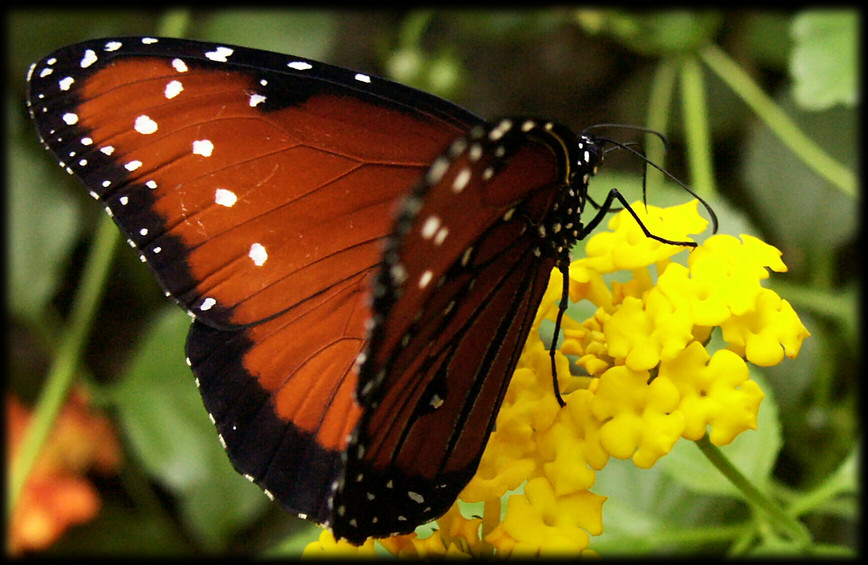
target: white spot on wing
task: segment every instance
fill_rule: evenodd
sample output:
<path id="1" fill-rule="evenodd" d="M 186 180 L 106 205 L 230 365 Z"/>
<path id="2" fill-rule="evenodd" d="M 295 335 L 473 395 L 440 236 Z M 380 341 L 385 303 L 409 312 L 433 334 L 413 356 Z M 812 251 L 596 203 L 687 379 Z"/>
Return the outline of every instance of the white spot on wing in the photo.
<path id="1" fill-rule="evenodd" d="M 199 309 L 202 311 L 206 311 L 213 307 L 215 304 L 216 306 L 216 300 L 210 297 L 206 297 L 203 301 Z"/>
<path id="2" fill-rule="evenodd" d="M 406 280 L 407 274 L 406 269 L 399 263 L 392 266 L 390 272 L 392 279 L 395 284 L 399 286 Z"/>
<path id="3" fill-rule="evenodd" d="M 147 115 L 141 115 L 136 118 L 134 128 L 138 133 L 145 135 L 151 134 L 155 133 L 158 129 L 158 124 Z"/>
<path id="4" fill-rule="evenodd" d="M 455 177 L 453 181 L 452 188 L 453 192 L 458 193 L 462 192 L 469 182 L 472 174 L 470 168 L 463 168 Z"/>
<path id="5" fill-rule="evenodd" d="M 68 91 L 71 87 L 75 80 L 71 77 L 66 77 L 57 82 L 61 91 Z"/>
<path id="6" fill-rule="evenodd" d="M 80 68 L 86 68 L 90 66 L 95 63 L 98 59 L 95 52 L 88 48 L 85 52 L 83 57 L 80 63 Z"/>
<path id="7" fill-rule="evenodd" d="M 218 46 L 215 51 L 207 52 L 205 54 L 206 58 L 218 62 L 227 62 L 227 58 L 232 55 L 234 51 L 233 49 L 221 46 Z"/>
<path id="8" fill-rule="evenodd" d="M 439 157 L 431 166 L 427 174 L 426 181 L 432 185 L 439 183 L 443 176 L 449 168 L 449 160 L 442 157 Z"/>
<path id="9" fill-rule="evenodd" d="M 476 143 L 471 145 L 468 153 L 468 160 L 472 162 L 478 161 L 481 158 L 483 150 L 480 144 Z"/>
<path id="10" fill-rule="evenodd" d="M 197 140 L 193 142 L 193 153 L 207 157 L 210 157 L 213 151 L 214 147 L 213 143 L 209 140 Z"/>
<path id="11" fill-rule="evenodd" d="M 176 80 L 173 80 L 167 84 L 164 93 L 166 99 L 171 99 L 179 95 L 183 90 L 183 86 L 181 82 Z"/>
<path id="12" fill-rule="evenodd" d="M 264 246 L 259 243 L 254 243 L 251 247 L 249 252 L 249 256 L 253 261 L 256 266 L 261 266 L 267 261 L 268 257 L 267 251 Z"/>
<path id="13" fill-rule="evenodd" d="M 237 201 L 237 195 L 231 191 L 223 188 L 218 188 L 215 193 L 215 203 L 222 206 L 227 207 L 232 207 Z"/>
<path id="14" fill-rule="evenodd" d="M 512 124 L 511 120 L 505 119 L 498 123 L 496 127 L 489 132 L 489 139 L 493 141 L 497 141 L 512 128 Z"/>
<path id="15" fill-rule="evenodd" d="M 77 123 L 78 121 L 78 117 L 76 114 L 72 113 L 67 113 L 62 116 L 63 121 L 68 125 L 73 125 Z"/>
<path id="16" fill-rule="evenodd" d="M 306 62 L 302 61 L 292 61 L 287 66 L 293 69 L 298 70 L 308 70 L 312 68 L 312 65 Z"/>
<path id="17" fill-rule="evenodd" d="M 361 73 L 357 73 L 354 77 L 357 81 L 366 83 L 370 83 L 372 81 L 371 80 L 370 76 Z"/>
<path id="18" fill-rule="evenodd" d="M 172 67 L 178 72 L 187 72 L 188 68 L 186 64 L 183 60 L 177 58 L 172 60 Z"/>
<path id="19" fill-rule="evenodd" d="M 131 172 L 134 171 L 142 166 L 142 162 L 138 160 L 134 160 L 125 164 L 124 166 L 127 170 Z"/>
<path id="20" fill-rule="evenodd" d="M 448 235 L 449 231 L 447 227 L 443 226 L 437 231 L 434 237 L 433 243 L 438 246 L 442 244 L 445 240 Z"/>
<path id="21" fill-rule="evenodd" d="M 461 260 L 461 265 L 463 266 L 467 266 L 471 257 L 473 251 L 473 247 L 468 247 L 463 254 Z"/>
<path id="22" fill-rule="evenodd" d="M 419 277 L 419 288 L 424 289 L 431 281 L 433 277 L 433 271 L 427 270 Z"/>
<path id="23" fill-rule="evenodd" d="M 436 215 L 432 215 L 426 220 L 421 229 L 421 234 L 424 239 L 431 239 L 435 234 L 439 228 L 441 223 L 440 219 Z"/>

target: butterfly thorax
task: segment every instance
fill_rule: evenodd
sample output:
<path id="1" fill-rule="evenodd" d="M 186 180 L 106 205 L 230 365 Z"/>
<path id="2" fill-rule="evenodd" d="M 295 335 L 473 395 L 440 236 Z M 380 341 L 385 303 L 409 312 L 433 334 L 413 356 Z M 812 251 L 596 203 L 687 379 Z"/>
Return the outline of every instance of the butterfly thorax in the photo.
<path id="1" fill-rule="evenodd" d="M 565 127 L 550 123 L 543 123 L 536 129 L 543 134 L 543 139 L 555 152 L 560 163 L 562 174 L 563 184 L 556 194 L 556 200 L 543 220 L 536 227 L 541 242 L 538 248 L 539 256 L 554 257 L 556 261 L 567 260 L 569 249 L 586 235 L 582 217 L 585 205 L 588 200 L 588 187 L 591 177 L 596 174 L 603 159 L 603 150 L 595 138 L 587 135 L 577 136 Z"/>

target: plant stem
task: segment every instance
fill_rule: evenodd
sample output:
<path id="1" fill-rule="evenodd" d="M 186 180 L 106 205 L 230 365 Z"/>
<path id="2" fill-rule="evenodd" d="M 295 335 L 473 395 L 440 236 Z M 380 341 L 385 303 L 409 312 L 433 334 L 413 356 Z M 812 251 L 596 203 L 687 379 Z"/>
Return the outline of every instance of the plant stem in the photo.
<path id="1" fill-rule="evenodd" d="M 725 52 L 715 45 L 709 45 L 700 52 L 700 57 L 757 115 L 785 145 L 811 169 L 850 196 L 855 197 L 857 192 L 857 180 L 852 171 L 833 158 L 807 136 L 801 130 L 773 100 L 751 79 L 749 75 L 727 56 Z"/>
<path id="2" fill-rule="evenodd" d="M 761 510 L 771 518 L 770 525 L 782 530 L 806 552 L 811 551 L 812 541 L 809 533 L 803 524 L 785 511 L 774 501 L 754 486 L 725 456 L 720 449 L 712 444 L 706 435 L 695 443 L 706 457 L 739 491 L 753 507 Z"/>
<path id="3" fill-rule="evenodd" d="M 190 8 L 174 8 L 166 11 L 161 17 L 157 27 L 157 34 L 161 36 L 174 37 L 184 37 L 189 26 L 191 18 Z"/>
<path id="4" fill-rule="evenodd" d="M 707 109 L 702 72 L 699 62 L 694 56 L 688 56 L 683 59 L 681 67 L 681 89 L 686 138 L 686 146 L 688 150 L 691 184 L 696 193 L 704 198 L 708 198 L 716 193 L 709 127 L 709 117 Z"/>
<path id="5" fill-rule="evenodd" d="M 659 132 L 665 136 L 670 122 L 670 112 L 677 73 L 677 62 L 674 57 L 662 58 L 655 69 L 649 94 L 646 121 L 646 128 Z M 646 137 L 646 154 L 650 162 L 656 163 L 665 168 L 665 149 L 654 136 L 649 133 Z M 649 187 L 662 182 L 663 174 L 649 166 L 646 179 Z"/>
<path id="6" fill-rule="evenodd" d="M 113 221 L 109 217 L 104 217 L 92 242 L 82 280 L 76 291 L 67 328 L 62 336 L 43 389 L 35 406 L 32 418 L 22 440 L 16 457 L 13 461 L 7 481 L 8 496 L 7 501 L 7 520 L 11 520 L 13 510 L 22 490 L 27 477 L 31 471 L 61 409 L 78 369 L 81 353 L 85 344 L 109 274 L 113 255 L 120 238 Z"/>

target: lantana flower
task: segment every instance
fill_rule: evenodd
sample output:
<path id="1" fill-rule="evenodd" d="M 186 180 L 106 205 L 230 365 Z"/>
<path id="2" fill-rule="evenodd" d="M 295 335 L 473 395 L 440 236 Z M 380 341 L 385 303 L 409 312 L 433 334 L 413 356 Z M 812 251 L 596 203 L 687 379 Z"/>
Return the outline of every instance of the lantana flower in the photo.
<path id="1" fill-rule="evenodd" d="M 693 250 L 647 238 L 634 219 L 624 210 L 609 220 L 609 231 L 599 231 L 586 242 L 586 256 L 570 264 L 570 300 L 575 303 L 589 302 L 595 309 L 581 321 L 564 315 L 561 331 L 564 339 L 556 354 L 557 380 L 567 406 L 560 408 L 553 396 L 549 353 L 541 337 L 543 320 L 555 320 L 563 282 L 560 273 L 555 271 L 514 374 L 478 470 L 451 510 L 437 521 L 438 529 L 425 539 L 413 534 L 377 541 L 394 555 L 421 557 L 438 555 L 503 556 L 581 555 L 590 551 L 591 537 L 602 533 L 603 494 L 592 492 L 596 476 L 610 458 L 631 459 L 639 468 L 650 468 L 682 438 L 695 441 L 707 436 L 712 445 L 727 445 L 745 430 L 755 429 L 763 392 L 750 377 L 748 363 L 767 367 L 798 355 L 802 342 L 809 334 L 788 302 L 760 284 L 772 271 L 785 272 L 780 251 L 752 236 L 713 235 Z M 707 227 L 694 202 L 666 209 L 635 203 L 633 208 L 650 232 L 671 240 L 684 241 Z M 308 545 L 308 552 L 321 552 L 335 542 L 327 532 L 326 539 Z M 463 503 L 482 503 L 482 517 L 462 514 Z M 369 553 L 368 544 L 349 551 Z M 673 260 L 675 255 L 684 257 L 685 265 Z M 720 339 L 710 340 L 716 329 Z"/>
<path id="2" fill-rule="evenodd" d="M 60 538 L 69 527 L 92 520 L 100 510 L 100 500 L 97 490 L 85 476 L 90 469 L 105 474 L 116 472 L 121 462 L 121 450 L 113 426 L 107 417 L 88 405 L 87 396 L 81 389 L 75 389 L 59 415 L 54 427 L 31 472 L 15 507 L 7 532 L 7 552 L 12 555 L 45 550 Z M 32 418 L 32 412 L 11 395 L 6 398 L 7 412 L 7 461 L 13 461 L 18 455 L 18 449 Z"/>

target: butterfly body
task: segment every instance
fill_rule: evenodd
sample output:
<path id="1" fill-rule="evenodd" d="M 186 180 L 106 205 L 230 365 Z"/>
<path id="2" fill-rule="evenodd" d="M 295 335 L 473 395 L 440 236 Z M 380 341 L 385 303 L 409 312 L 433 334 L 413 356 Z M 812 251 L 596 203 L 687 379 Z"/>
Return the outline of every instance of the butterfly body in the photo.
<path id="1" fill-rule="evenodd" d="M 169 295 L 194 316 L 186 352 L 207 409 L 235 468 L 295 513 L 323 524 L 353 543 L 408 531 L 445 513 L 475 471 L 553 268 L 566 268 L 570 246 L 588 232 L 581 220 L 589 181 L 603 157 L 598 142 L 545 120 L 515 118 L 489 123 L 445 100 L 378 78 L 305 59 L 239 47 L 176 39 L 121 38 L 90 41 L 61 49 L 30 68 L 28 106 L 44 144 L 100 200 Z"/>

